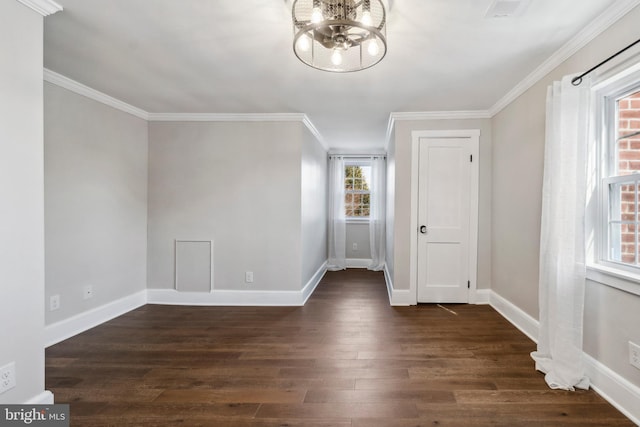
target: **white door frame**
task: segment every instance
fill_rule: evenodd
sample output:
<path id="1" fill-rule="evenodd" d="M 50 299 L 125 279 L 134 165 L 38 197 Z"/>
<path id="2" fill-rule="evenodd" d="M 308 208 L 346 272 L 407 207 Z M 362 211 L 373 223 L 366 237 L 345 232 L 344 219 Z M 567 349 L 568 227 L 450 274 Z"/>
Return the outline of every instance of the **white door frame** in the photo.
<path id="1" fill-rule="evenodd" d="M 411 169 L 410 242 L 410 274 L 409 301 L 411 305 L 417 305 L 418 248 L 418 208 L 419 186 L 419 144 L 421 138 L 469 138 L 471 153 L 473 157 L 471 172 L 470 205 L 470 222 L 469 259 L 469 278 L 470 282 L 469 303 L 476 304 L 477 278 L 478 240 L 479 180 L 479 143 L 480 129 L 470 129 L 468 130 L 435 130 L 413 131 L 412 136 Z"/>

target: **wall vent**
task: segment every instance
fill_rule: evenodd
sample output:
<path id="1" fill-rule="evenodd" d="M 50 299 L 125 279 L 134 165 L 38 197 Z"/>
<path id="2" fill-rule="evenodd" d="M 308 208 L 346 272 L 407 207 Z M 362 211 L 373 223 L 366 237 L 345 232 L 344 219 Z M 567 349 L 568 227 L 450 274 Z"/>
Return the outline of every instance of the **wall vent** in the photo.
<path id="1" fill-rule="evenodd" d="M 485 15 L 485 18 L 493 19 L 494 18 L 508 18 L 523 15 L 531 0 L 494 0 L 490 7 Z"/>

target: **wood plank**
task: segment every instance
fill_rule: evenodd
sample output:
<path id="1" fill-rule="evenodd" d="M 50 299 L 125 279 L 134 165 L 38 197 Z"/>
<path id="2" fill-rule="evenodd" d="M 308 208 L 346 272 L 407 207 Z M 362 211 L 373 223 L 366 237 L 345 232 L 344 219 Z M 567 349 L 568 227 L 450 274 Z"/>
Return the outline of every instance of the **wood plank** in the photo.
<path id="1" fill-rule="evenodd" d="M 57 403 L 70 403 L 72 426 L 142 426 L 307 427 L 532 426 L 633 426 L 631 422 L 592 391 L 566 392 L 549 390 L 529 355 L 536 345 L 488 306 L 445 305 L 456 312 L 455 316 L 434 304 L 411 307 L 390 307 L 383 274 L 360 269 L 327 273 L 305 307 L 200 307 L 147 305 L 46 349 L 46 388 L 53 392 Z"/>

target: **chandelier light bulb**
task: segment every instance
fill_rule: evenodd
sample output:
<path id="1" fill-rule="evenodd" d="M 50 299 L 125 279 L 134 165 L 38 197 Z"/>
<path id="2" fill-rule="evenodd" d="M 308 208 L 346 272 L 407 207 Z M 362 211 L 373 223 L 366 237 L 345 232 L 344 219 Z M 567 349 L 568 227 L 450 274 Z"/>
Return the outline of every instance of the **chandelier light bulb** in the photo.
<path id="1" fill-rule="evenodd" d="M 323 17 L 321 9 L 318 7 L 314 7 L 312 11 L 311 20 L 311 22 L 315 24 L 320 23 L 323 19 Z"/>
<path id="2" fill-rule="evenodd" d="M 362 16 L 361 23 L 367 26 L 372 26 L 373 24 L 372 20 L 371 13 L 370 11 L 364 11 Z"/>
<path id="3" fill-rule="evenodd" d="M 386 22 L 387 16 L 384 3 L 392 0 L 284 0 L 291 4 L 293 31 L 292 50 L 296 57 L 305 64 L 318 70 L 337 73 L 345 73 L 363 70 L 378 64 L 387 54 Z"/>
<path id="4" fill-rule="evenodd" d="M 377 40 L 373 39 L 368 43 L 368 52 L 370 56 L 377 56 L 379 53 L 380 49 Z"/>
<path id="5" fill-rule="evenodd" d="M 301 36 L 300 36 L 297 43 L 298 49 L 303 52 L 307 52 L 310 48 L 311 44 L 309 37 L 305 34 Z"/>
<path id="6" fill-rule="evenodd" d="M 333 65 L 338 66 L 342 64 L 343 60 L 342 54 L 341 53 L 338 49 L 334 49 L 333 53 L 331 57 L 331 61 Z"/>

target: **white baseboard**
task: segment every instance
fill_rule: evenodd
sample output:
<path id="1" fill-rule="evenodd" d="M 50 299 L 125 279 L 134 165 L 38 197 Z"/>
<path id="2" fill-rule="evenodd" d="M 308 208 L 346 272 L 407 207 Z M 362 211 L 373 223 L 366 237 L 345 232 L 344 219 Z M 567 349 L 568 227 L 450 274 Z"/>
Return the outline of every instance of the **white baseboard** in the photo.
<path id="1" fill-rule="evenodd" d="M 626 379 L 584 352 L 584 356 L 586 375 L 590 378 L 591 388 L 636 424 L 640 426 L 640 388 L 631 383 Z M 539 322 L 510 302 L 491 290 L 490 304 L 498 312 L 533 341 L 537 342 Z"/>
<path id="2" fill-rule="evenodd" d="M 506 319 L 533 341 L 537 342 L 539 326 L 539 322 L 528 314 L 512 303 L 495 292 L 490 290 L 490 305 Z"/>
<path id="3" fill-rule="evenodd" d="M 148 289 L 148 304 L 176 305 L 207 306 L 302 306 L 302 291 L 271 291 L 229 290 L 214 290 L 211 292 L 179 292 L 173 289 Z"/>
<path id="4" fill-rule="evenodd" d="M 119 316 L 147 304 L 147 291 L 144 290 L 139 292 L 85 312 L 52 324 L 45 327 L 45 348 L 58 343 Z"/>
<path id="5" fill-rule="evenodd" d="M 590 378 L 592 388 L 600 395 L 636 424 L 640 426 L 640 387 L 636 386 L 606 366 L 585 353 L 584 358 L 586 371 L 586 375 Z"/>
<path id="6" fill-rule="evenodd" d="M 384 275 L 388 293 L 390 305 L 393 306 L 408 306 L 413 304 L 410 297 L 410 291 L 407 289 L 395 289 L 386 264 L 385 263 L 384 270 Z"/>
<path id="7" fill-rule="evenodd" d="M 346 268 L 363 268 L 361 269 L 368 268 L 370 264 L 371 266 L 372 260 L 370 259 L 346 259 Z"/>
<path id="8" fill-rule="evenodd" d="M 490 299 L 492 291 L 489 289 L 477 289 L 475 292 L 475 305 L 485 305 L 490 304 Z"/>
<path id="9" fill-rule="evenodd" d="M 316 272 L 308 282 L 302 290 L 302 305 L 306 304 L 306 303 L 309 298 L 313 293 L 320 282 L 326 273 L 327 269 L 328 262 L 326 260 Z"/>
<path id="10" fill-rule="evenodd" d="M 303 306 L 320 282 L 327 270 L 327 262 L 324 262 L 307 283 L 303 289 L 296 291 L 275 291 L 253 290 L 225 290 L 215 289 L 210 292 L 179 292 L 174 289 L 147 289 L 147 303 L 152 304 L 179 305 L 208 306 Z"/>
<path id="11" fill-rule="evenodd" d="M 41 393 L 25 402 L 26 405 L 45 405 L 54 404 L 54 396 L 52 392 L 48 390 L 46 390 Z"/>

